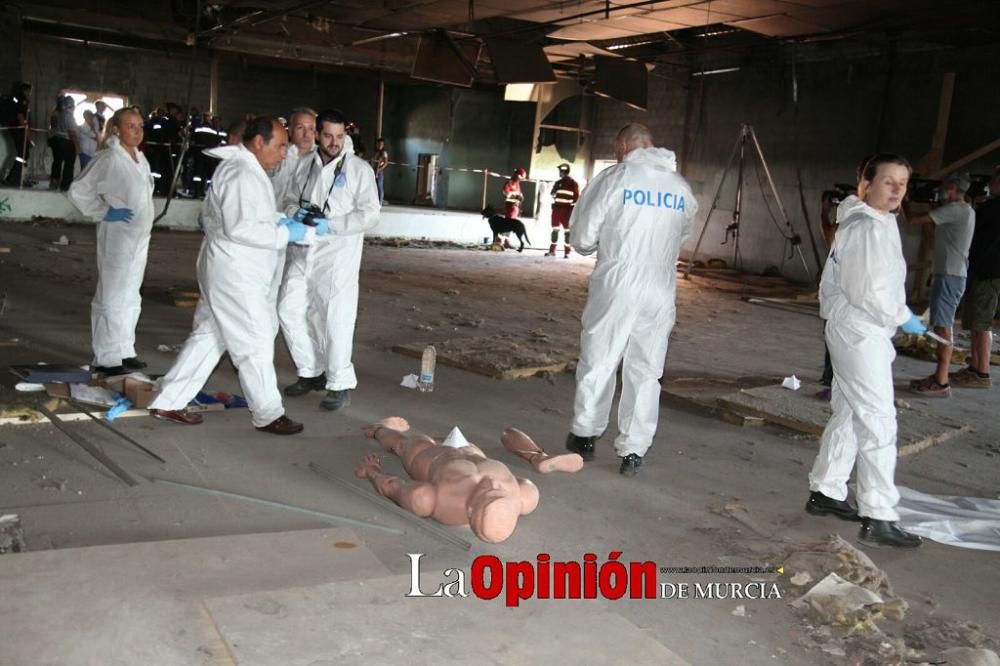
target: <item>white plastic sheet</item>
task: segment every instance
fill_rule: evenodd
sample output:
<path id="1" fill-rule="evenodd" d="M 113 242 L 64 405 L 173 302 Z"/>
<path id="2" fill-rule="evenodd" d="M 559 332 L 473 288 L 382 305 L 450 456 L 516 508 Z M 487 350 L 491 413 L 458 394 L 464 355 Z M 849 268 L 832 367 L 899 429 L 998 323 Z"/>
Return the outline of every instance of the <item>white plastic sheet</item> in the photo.
<path id="1" fill-rule="evenodd" d="M 418 386 L 418 379 L 417 375 L 413 374 L 408 374 L 402 378 L 400 386 L 411 389 L 416 389 Z"/>
<path id="2" fill-rule="evenodd" d="M 1000 500 L 974 497 L 948 496 L 938 496 L 922 493 L 899 485 L 900 501 L 896 508 L 900 516 L 899 526 L 905 530 L 940 543 L 973 549 L 1000 551 Z"/>

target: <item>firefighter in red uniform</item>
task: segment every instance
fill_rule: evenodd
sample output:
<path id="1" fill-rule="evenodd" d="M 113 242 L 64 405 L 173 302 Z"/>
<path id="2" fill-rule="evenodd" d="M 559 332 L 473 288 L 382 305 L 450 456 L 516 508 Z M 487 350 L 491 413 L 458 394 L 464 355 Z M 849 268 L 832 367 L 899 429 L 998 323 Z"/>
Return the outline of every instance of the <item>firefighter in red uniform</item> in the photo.
<path id="1" fill-rule="evenodd" d="M 509 219 L 518 219 L 520 216 L 520 206 L 523 199 L 523 195 L 521 191 L 521 178 L 526 177 L 526 172 L 522 167 L 517 167 L 514 171 L 513 176 L 503 185 L 503 192 L 505 199 L 505 217 Z"/>
<path id="2" fill-rule="evenodd" d="M 565 163 L 558 167 L 561 178 L 555 182 L 551 191 L 553 198 L 551 222 L 552 226 L 550 247 L 545 256 L 555 256 L 560 228 L 564 229 L 564 243 L 565 249 L 564 258 L 568 258 L 571 252 L 570 239 L 570 218 L 575 205 L 579 197 L 579 184 L 569 176 L 570 166 Z"/>

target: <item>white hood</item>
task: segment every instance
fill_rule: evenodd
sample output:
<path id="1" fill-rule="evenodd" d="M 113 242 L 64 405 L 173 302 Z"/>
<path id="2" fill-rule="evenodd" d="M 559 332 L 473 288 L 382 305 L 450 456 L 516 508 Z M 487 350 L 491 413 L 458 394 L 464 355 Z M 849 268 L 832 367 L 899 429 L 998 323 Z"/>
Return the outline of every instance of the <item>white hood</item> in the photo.
<path id="1" fill-rule="evenodd" d="M 891 213 L 883 213 L 873 208 L 855 195 L 850 195 L 843 200 L 839 205 L 837 209 L 837 224 L 840 229 L 844 229 L 859 222 L 868 218 L 875 218 L 890 223 L 895 223 L 895 215 Z"/>
<path id="2" fill-rule="evenodd" d="M 662 168 L 674 172 L 677 170 L 677 163 L 676 156 L 674 152 L 665 148 L 659 147 L 651 147 L 634 149 L 626 155 L 623 161 L 628 162 L 645 163 L 658 168 Z"/>
<path id="3" fill-rule="evenodd" d="M 230 159 L 238 154 L 242 146 L 238 145 L 226 145 L 202 151 L 204 154 L 217 159 L 222 160 Z"/>

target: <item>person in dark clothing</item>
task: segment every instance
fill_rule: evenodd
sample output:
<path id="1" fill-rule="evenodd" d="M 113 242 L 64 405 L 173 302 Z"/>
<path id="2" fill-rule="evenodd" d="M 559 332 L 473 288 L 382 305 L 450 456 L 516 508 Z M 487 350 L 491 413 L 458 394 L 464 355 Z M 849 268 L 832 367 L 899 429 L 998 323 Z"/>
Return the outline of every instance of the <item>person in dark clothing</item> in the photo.
<path id="1" fill-rule="evenodd" d="M 1000 315 L 1000 164 L 994 167 L 990 188 L 990 197 L 977 207 L 974 233 L 969 252 L 968 279 L 961 317 L 963 329 L 971 331 L 972 342 L 968 367 L 949 375 L 949 384 L 965 388 L 990 388 L 992 384 L 990 373 L 993 319 Z"/>
<path id="2" fill-rule="evenodd" d="M 4 183 L 18 188 L 21 184 L 23 165 L 27 164 L 33 144 L 29 141 L 25 141 L 28 128 L 28 117 L 32 85 L 26 82 L 17 81 L 12 86 L 9 94 L 0 97 L 0 126 L 8 129 L 3 130 L 9 135 L 14 146 L 16 157 Z M 24 182 L 30 187 L 33 183 Z"/>
<path id="3" fill-rule="evenodd" d="M 79 146 L 77 125 L 74 117 L 75 101 L 70 95 L 64 95 L 61 99 L 56 113 L 49 143 L 53 154 L 53 160 L 50 176 L 49 188 L 64 191 L 68 191 L 73 180 L 75 164 Z"/>

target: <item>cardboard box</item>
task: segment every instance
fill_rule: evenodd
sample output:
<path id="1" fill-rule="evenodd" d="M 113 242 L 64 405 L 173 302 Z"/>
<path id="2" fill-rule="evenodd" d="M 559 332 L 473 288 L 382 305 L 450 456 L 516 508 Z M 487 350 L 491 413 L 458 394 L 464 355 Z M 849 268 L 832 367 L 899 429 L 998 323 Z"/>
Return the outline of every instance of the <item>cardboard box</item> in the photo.
<path id="1" fill-rule="evenodd" d="M 138 409 L 146 409 L 156 396 L 153 383 L 147 382 L 131 377 L 125 377 L 123 385 L 123 392 L 126 398 L 133 404 L 133 408 Z"/>
<path id="2" fill-rule="evenodd" d="M 69 384 L 59 383 L 44 383 L 45 389 L 48 396 L 56 398 L 67 399 L 71 397 Z"/>

